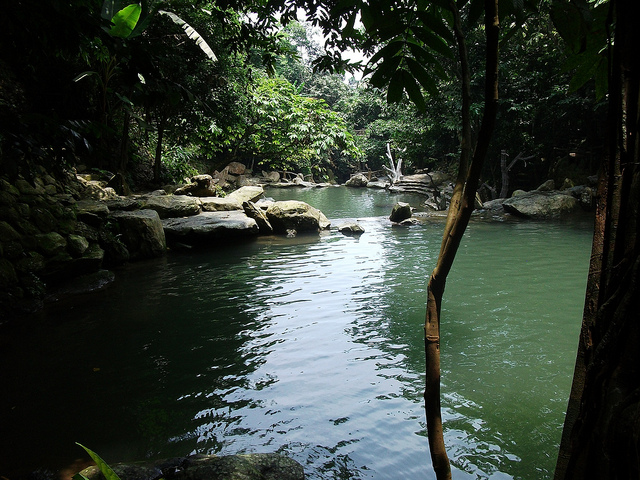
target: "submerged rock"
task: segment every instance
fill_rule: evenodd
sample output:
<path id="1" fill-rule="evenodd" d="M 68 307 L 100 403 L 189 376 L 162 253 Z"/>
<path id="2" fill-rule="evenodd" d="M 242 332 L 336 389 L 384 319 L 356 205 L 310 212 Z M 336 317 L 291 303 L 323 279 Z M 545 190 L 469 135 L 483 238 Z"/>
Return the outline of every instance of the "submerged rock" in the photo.
<path id="1" fill-rule="evenodd" d="M 350 236 L 357 236 L 362 235 L 365 231 L 363 227 L 356 223 L 346 223 L 338 226 L 338 231 L 345 235 Z"/>
<path id="2" fill-rule="evenodd" d="M 389 218 L 393 223 L 399 223 L 411 217 L 412 215 L 411 206 L 407 203 L 399 202 L 394 205 L 391 214 Z"/>

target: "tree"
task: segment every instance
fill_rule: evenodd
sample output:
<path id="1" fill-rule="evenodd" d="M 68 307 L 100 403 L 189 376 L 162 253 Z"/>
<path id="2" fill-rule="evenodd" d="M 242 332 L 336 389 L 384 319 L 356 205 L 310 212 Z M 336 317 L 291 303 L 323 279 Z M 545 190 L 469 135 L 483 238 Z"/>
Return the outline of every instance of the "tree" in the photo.
<path id="1" fill-rule="evenodd" d="M 635 24 L 639 12 L 637 2 L 630 0 L 611 0 L 608 5 L 601 2 L 584 2 L 558 3 L 556 17 L 559 28 L 571 26 L 565 33 L 580 45 L 576 50 L 582 57 L 576 74 L 589 78 L 596 72 L 596 82 L 605 83 L 598 88 L 603 95 L 608 71 L 609 115 L 607 135 L 608 151 L 602 165 L 593 244 L 584 314 L 572 387 L 555 475 L 556 480 L 583 479 L 627 479 L 640 477 L 640 398 L 638 394 L 640 387 L 640 326 L 637 313 L 640 308 L 640 247 L 638 231 L 638 221 L 640 210 L 640 147 L 639 143 L 640 67 L 640 35 Z M 611 30 L 614 36 L 606 39 L 609 48 L 602 49 L 602 35 Z M 598 69 L 608 57 L 608 67 L 601 70 L 606 75 L 598 77 Z"/>
<path id="2" fill-rule="evenodd" d="M 251 90 L 250 105 L 244 125 L 235 131 L 222 131 L 218 134 L 229 143 L 229 147 L 238 157 L 254 158 L 259 166 L 268 169 L 303 172 L 321 177 L 342 157 L 356 158 L 361 154 L 344 121 L 336 112 L 331 111 L 323 100 L 303 96 L 293 85 L 283 78 L 262 76 L 254 79 L 255 83 Z"/>

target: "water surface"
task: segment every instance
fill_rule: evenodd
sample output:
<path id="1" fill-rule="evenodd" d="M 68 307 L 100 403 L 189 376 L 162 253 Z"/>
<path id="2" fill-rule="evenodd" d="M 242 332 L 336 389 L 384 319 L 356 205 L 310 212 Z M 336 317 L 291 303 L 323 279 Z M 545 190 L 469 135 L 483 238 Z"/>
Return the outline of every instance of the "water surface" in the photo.
<path id="1" fill-rule="evenodd" d="M 203 453 L 282 452 L 301 462 L 310 479 L 432 479 L 422 403 L 424 361 L 422 329 L 426 282 L 440 247 L 442 225 L 439 220 L 408 228 L 392 227 L 386 217 L 397 197 L 376 191 L 332 188 L 294 192 L 320 209 L 337 225 L 341 218 L 357 218 L 367 232 L 358 239 L 334 231 L 294 238 L 264 237 L 250 243 L 168 256 L 163 259 L 133 264 L 117 272 L 117 281 L 107 290 L 60 303 L 20 323 L 0 328 L 0 374 L 4 393 L 0 397 L 0 474 L 10 478 L 39 466 L 55 469 L 82 456 L 76 441 L 91 447 L 111 463 Z M 445 435 L 456 479 L 551 479 L 568 396 L 584 298 L 591 234 L 588 222 L 518 222 L 471 222 L 448 281 L 443 309 L 442 352 Z M 268 196 L 292 199 L 294 191 L 269 191 Z"/>

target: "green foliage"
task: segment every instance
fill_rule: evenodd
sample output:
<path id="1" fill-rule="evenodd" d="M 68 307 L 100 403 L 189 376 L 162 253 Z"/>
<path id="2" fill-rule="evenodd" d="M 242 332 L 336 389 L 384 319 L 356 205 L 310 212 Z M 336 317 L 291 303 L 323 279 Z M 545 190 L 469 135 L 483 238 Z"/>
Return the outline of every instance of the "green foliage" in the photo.
<path id="1" fill-rule="evenodd" d="M 361 153 L 341 116 L 330 110 L 324 100 L 304 96 L 300 94 L 300 90 L 283 78 L 271 78 L 264 76 L 254 80 L 255 84 L 251 89 L 250 108 L 245 112 L 246 124 L 222 128 L 217 124 L 211 124 L 204 140 L 213 145 L 217 143 L 221 149 L 232 152 L 240 159 L 254 158 L 261 168 L 294 171 L 307 171 L 321 175 L 336 162 L 346 159 L 357 159 Z"/>
<path id="2" fill-rule="evenodd" d="M 198 174 L 202 167 L 199 162 L 195 153 L 191 150 L 182 146 L 178 145 L 163 154 L 162 174 L 162 183 L 183 183 L 185 180 Z"/>
<path id="3" fill-rule="evenodd" d="M 96 453 L 90 449 L 84 446 L 79 443 L 76 443 L 85 450 L 96 464 L 104 476 L 106 480 L 120 480 L 119 476 L 115 473 L 107 463 Z M 89 480 L 85 477 L 79 473 L 73 476 L 73 480 Z"/>
<path id="4" fill-rule="evenodd" d="M 113 37 L 125 38 L 129 37 L 134 30 L 140 18 L 142 7 L 138 4 L 131 4 L 116 13 L 111 20 L 112 26 L 109 32 Z"/>
<path id="5" fill-rule="evenodd" d="M 598 100 L 603 99 L 608 89 L 607 50 L 609 43 L 607 27 L 609 11 L 609 3 L 605 0 L 592 0 L 560 1 L 554 0 L 552 4 L 551 14 L 554 24 L 565 41 L 569 56 L 564 68 L 573 73 L 569 86 L 569 92 L 575 92 L 592 79 L 595 83 L 595 95 Z"/>

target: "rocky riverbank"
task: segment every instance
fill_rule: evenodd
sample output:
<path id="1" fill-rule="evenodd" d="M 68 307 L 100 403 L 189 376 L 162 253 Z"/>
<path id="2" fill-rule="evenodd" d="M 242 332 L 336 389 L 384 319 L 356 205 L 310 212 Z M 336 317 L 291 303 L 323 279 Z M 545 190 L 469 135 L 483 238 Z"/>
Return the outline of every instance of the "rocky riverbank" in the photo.
<path id="1" fill-rule="evenodd" d="M 45 302 L 73 292 L 80 293 L 106 287 L 114 277 L 109 270 L 130 261 L 162 256 L 171 248 L 188 248 L 253 237 L 260 234 L 283 234 L 294 235 L 299 232 L 317 231 L 330 227 L 330 222 L 320 211 L 302 202 L 269 202 L 264 200 L 262 186 L 244 186 L 224 197 L 181 195 L 169 195 L 164 189 L 141 195 L 118 196 L 114 189 L 89 177 L 68 173 L 57 179 L 42 170 L 38 170 L 31 180 L 0 178 L 0 323 L 20 315 L 39 310 Z"/>
<path id="2" fill-rule="evenodd" d="M 309 182 L 299 174 L 285 180 L 274 171 L 255 178 L 244 174 L 233 176 L 228 169 L 223 178 L 226 188 L 238 188 L 222 198 L 219 178 L 201 174 L 177 189 L 172 187 L 144 194 L 120 196 L 110 186 L 91 177 L 68 173 L 57 179 L 42 170 L 38 170 L 31 180 L 0 178 L 0 323 L 18 315 L 38 310 L 45 302 L 65 295 L 104 288 L 115 276 L 109 271 L 127 262 L 165 255 L 168 249 L 186 249 L 253 238 L 259 235 L 279 234 L 293 236 L 300 232 L 316 232 L 329 228 L 330 223 L 324 214 L 308 204 L 297 201 L 269 201 L 263 198 L 263 184 L 278 187 L 319 187 L 328 185 Z M 595 188 L 591 186 L 572 186 L 568 180 L 559 190 L 550 181 L 531 192 L 516 191 L 511 198 L 477 202 L 477 214 L 496 219 L 512 216 L 537 219 L 557 218 L 594 207 Z M 425 199 L 421 207 L 428 215 L 446 210 L 452 189 L 451 181 L 442 173 L 407 175 L 395 184 L 361 174 L 354 175 L 346 185 L 352 187 L 384 188 L 393 192 L 420 193 Z"/>

